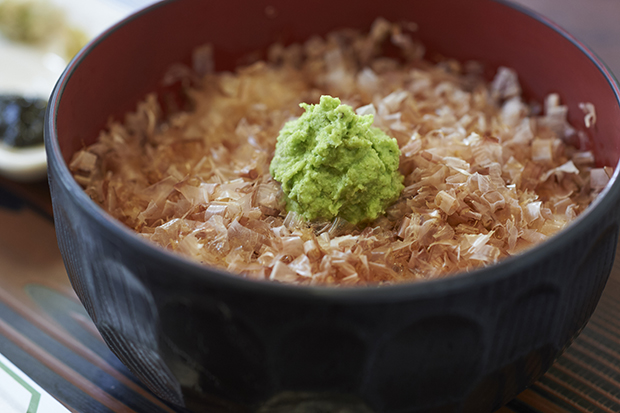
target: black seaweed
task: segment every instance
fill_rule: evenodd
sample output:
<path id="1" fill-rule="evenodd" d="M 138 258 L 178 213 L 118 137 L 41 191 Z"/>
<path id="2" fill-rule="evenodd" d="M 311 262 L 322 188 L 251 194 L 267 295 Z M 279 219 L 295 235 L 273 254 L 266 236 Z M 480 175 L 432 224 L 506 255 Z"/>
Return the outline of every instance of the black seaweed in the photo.
<path id="1" fill-rule="evenodd" d="M 33 98 L 26 98 L 21 96 L 11 95 L 0 95 L 0 141 L 6 145 L 18 148 L 33 146 L 43 144 L 43 138 L 44 118 L 47 101 L 43 99 Z"/>

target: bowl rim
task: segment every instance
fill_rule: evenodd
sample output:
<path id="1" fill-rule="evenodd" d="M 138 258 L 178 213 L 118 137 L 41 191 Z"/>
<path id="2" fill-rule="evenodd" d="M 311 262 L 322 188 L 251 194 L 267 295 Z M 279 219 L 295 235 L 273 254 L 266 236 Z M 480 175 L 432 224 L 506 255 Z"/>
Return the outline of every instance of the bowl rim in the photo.
<path id="1" fill-rule="evenodd" d="M 575 237 L 589 229 L 600 214 L 608 214 L 620 201 L 620 161 L 614 168 L 614 172 L 609 182 L 592 204 L 569 225 L 558 233 L 537 246 L 517 255 L 505 258 L 494 264 L 436 279 L 387 285 L 341 286 L 318 285 L 314 286 L 286 284 L 246 278 L 224 270 L 200 264 L 171 251 L 147 241 L 115 219 L 96 203 L 90 199 L 74 179 L 62 155 L 59 144 L 56 127 L 59 104 L 65 88 L 73 73 L 94 47 L 105 40 L 110 34 L 153 10 L 179 0 L 162 0 L 136 12 L 115 24 L 88 43 L 71 61 L 55 85 L 46 110 L 45 127 L 45 145 L 48 158 L 48 173 L 50 184 L 53 176 L 74 199 L 76 205 L 99 226 L 107 228 L 112 236 L 124 239 L 141 254 L 169 262 L 190 277 L 202 278 L 211 284 L 217 284 L 219 288 L 291 299 L 312 300 L 366 304 L 389 301 L 400 301 L 415 298 L 426 298 L 438 294 L 449 294 L 456 291 L 486 284 L 495 280 L 511 276 L 529 266 L 531 262 L 540 262 L 546 256 L 560 250 Z M 608 82 L 620 107 L 620 86 L 613 74 L 597 55 L 586 46 L 554 22 L 524 6 L 515 4 L 505 0 L 488 0 L 524 14 L 553 30 L 570 42 L 595 65 Z"/>

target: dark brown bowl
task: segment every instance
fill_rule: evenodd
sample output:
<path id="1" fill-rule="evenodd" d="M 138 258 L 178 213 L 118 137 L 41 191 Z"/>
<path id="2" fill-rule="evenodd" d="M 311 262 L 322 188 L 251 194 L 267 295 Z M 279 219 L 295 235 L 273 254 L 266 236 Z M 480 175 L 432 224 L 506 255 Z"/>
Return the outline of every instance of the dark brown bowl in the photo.
<path id="1" fill-rule="evenodd" d="M 406 412 L 490 412 L 502 405 L 544 373 L 584 326 L 595 307 L 611 269 L 618 236 L 620 193 L 617 171 L 599 199 L 567 229 L 531 251 L 489 267 L 445 279 L 399 286 L 352 288 L 300 287 L 253 281 L 199 265 L 147 243 L 112 218 L 88 198 L 72 177 L 66 164 L 74 152 L 94 142 L 111 115 L 119 119 L 149 92 L 161 90 L 160 80 L 170 64 L 189 61 L 192 49 L 207 42 L 214 44 L 217 69 L 231 69 L 247 52 L 264 49 L 274 41 L 296 42 L 342 27 L 368 28 L 376 17 L 417 22 L 428 53 L 484 61 L 492 70 L 501 64 L 516 69 L 527 97 L 541 102 L 549 92 L 557 92 L 568 106 L 571 123 L 583 122 L 579 102 L 593 102 L 599 119 L 589 132 L 599 164 L 615 166 L 620 158 L 620 111 L 618 85 L 600 61 L 585 47 L 546 19 L 505 3 L 489 0 L 432 0 L 402 1 L 318 0 L 303 2 L 280 0 L 174 0 L 161 2 L 127 19 L 96 39 L 71 63 L 57 85 L 47 110 L 46 137 L 50 184 L 59 244 L 73 286 L 109 347 L 155 394 L 170 402 L 200 412 L 269 410 L 290 403 L 312 402 L 354 407 L 349 411 Z"/>

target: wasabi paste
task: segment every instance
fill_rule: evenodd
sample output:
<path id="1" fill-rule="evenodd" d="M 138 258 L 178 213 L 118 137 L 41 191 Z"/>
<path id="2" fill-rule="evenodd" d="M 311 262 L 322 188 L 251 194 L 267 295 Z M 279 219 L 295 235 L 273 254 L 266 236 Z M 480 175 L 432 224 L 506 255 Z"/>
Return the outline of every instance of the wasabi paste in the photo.
<path id="1" fill-rule="evenodd" d="M 399 196 L 403 188 L 403 177 L 398 170 L 400 152 L 397 142 L 378 128 L 372 126 L 373 115 L 357 116 L 350 106 L 342 105 L 339 99 L 328 96 L 322 96 L 318 105 L 299 104 L 306 111 L 298 119 L 287 122 L 281 130 L 277 140 L 275 155 L 270 165 L 270 172 L 274 179 L 280 182 L 287 199 L 287 209 L 298 213 L 308 220 L 326 219 L 330 220 L 337 216 L 354 224 L 372 221 L 385 211 Z"/>

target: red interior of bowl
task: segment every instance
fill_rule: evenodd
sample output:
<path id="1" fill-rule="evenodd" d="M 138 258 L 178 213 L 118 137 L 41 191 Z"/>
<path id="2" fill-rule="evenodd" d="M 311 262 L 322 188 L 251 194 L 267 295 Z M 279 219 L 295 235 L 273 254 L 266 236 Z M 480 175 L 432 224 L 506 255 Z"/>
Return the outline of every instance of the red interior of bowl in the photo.
<path id="1" fill-rule="evenodd" d="M 420 0 L 413 2 L 394 0 L 375 1 L 343 0 L 315 0 L 311 2 L 293 2 L 286 0 L 230 0 L 226 1 L 176 0 L 158 5 L 103 35 L 74 62 L 63 82 L 64 88 L 53 103 L 56 108 L 56 130 L 65 161 L 85 144 L 92 144 L 110 117 L 120 118 L 149 92 L 161 90 L 160 81 L 168 68 L 175 62 L 189 63 L 192 49 L 207 43 L 213 43 L 217 70 L 232 69 L 242 57 L 255 50 L 262 50 L 275 41 L 302 41 L 315 34 L 321 35 L 337 28 L 354 27 L 367 30 L 376 17 L 381 16 L 392 21 L 413 21 L 419 24 L 419 36 L 426 46 L 428 57 L 439 54 L 463 60 L 478 60 L 484 62 L 491 71 L 501 64 L 516 69 L 527 97 L 541 102 L 548 93 L 557 92 L 569 109 L 569 119 L 576 126 L 583 126 L 584 115 L 577 105 L 582 102 L 594 103 L 597 114 L 597 124 L 588 131 L 594 143 L 594 151 L 599 164 L 615 166 L 620 158 L 620 108 L 618 104 L 618 87 L 592 58 L 582 51 L 579 44 L 568 38 L 550 23 L 545 24 L 504 4 L 490 0 Z"/>

